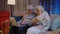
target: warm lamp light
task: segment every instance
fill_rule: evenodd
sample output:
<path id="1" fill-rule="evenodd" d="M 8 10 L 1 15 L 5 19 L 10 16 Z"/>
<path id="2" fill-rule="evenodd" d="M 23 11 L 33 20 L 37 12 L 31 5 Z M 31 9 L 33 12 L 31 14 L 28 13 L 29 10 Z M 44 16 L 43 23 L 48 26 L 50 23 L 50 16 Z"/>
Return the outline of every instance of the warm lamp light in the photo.
<path id="1" fill-rule="evenodd" d="M 15 0 L 7 0 L 7 4 L 11 5 L 15 5 Z"/>

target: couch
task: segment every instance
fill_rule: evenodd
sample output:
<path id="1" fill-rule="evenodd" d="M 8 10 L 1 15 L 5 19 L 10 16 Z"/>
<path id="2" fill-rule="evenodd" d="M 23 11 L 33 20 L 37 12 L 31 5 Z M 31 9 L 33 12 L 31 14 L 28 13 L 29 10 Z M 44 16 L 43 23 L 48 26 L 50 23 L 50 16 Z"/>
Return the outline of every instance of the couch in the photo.
<path id="1" fill-rule="evenodd" d="M 50 16 L 51 20 L 51 25 L 53 22 L 56 18 L 60 18 L 60 15 L 51 14 Z M 54 31 L 49 30 L 48 32 L 45 32 L 45 34 L 49 33 L 53 34 L 51 33 L 55 33 L 56 34 L 57 30 L 56 32 Z M 17 20 L 15 21 L 19 21 L 19 18 L 17 17 L 13 17 Z"/>
<path id="2" fill-rule="evenodd" d="M 54 25 L 52 24 L 56 19 L 60 18 L 60 15 L 51 14 L 50 16 L 51 20 L 51 24 Z M 53 30 L 49 31 L 42 34 L 59 34 L 60 30 L 60 28 L 56 30 L 57 31 Z M 50 29 L 53 29 L 51 27 L 50 25 Z"/>

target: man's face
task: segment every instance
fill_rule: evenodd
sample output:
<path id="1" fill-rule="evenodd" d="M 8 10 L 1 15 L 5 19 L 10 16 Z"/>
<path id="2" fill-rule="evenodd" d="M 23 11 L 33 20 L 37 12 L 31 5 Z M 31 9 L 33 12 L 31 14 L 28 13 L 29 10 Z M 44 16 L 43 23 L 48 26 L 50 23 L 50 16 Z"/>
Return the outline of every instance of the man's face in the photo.
<path id="1" fill-rule="evenodd" d="M 30 12 L 31 14 L 33 10 L 27 10 L 26 13 L 30 14 Z"/>

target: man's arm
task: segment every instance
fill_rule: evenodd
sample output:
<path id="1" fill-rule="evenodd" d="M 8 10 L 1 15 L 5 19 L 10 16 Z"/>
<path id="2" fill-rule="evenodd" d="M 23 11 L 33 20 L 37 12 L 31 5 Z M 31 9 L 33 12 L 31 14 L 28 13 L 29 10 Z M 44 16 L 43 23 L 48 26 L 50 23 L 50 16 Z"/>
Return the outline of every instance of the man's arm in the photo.
<path id="1" fill-rule="evenodd" d="M 24 19 L 23 17 L 21 20 L 17 22 L 17 23 L 21 24 Z"/>

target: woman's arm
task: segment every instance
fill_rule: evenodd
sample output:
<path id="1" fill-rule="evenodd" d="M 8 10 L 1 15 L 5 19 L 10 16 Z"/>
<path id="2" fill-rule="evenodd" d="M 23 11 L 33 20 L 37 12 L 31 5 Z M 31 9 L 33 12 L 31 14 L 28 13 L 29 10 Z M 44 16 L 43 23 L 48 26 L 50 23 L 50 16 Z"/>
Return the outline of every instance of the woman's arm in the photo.
<path id="1" fill-rule="evenodd" d="M 45 12 L 44 17 L 42 20 L 42 24 L 44 24 L 42 26 L 45 30 L 49 28 L 50 26 L 50 18 L 47 12 L 46 14 Z"/>
<path id="2" fill-rule="evenodd" d="M 31 22 L 33 23 L 31 24 L 35 24 L 40 21 L 36 18 L 34 18 Z"/>

